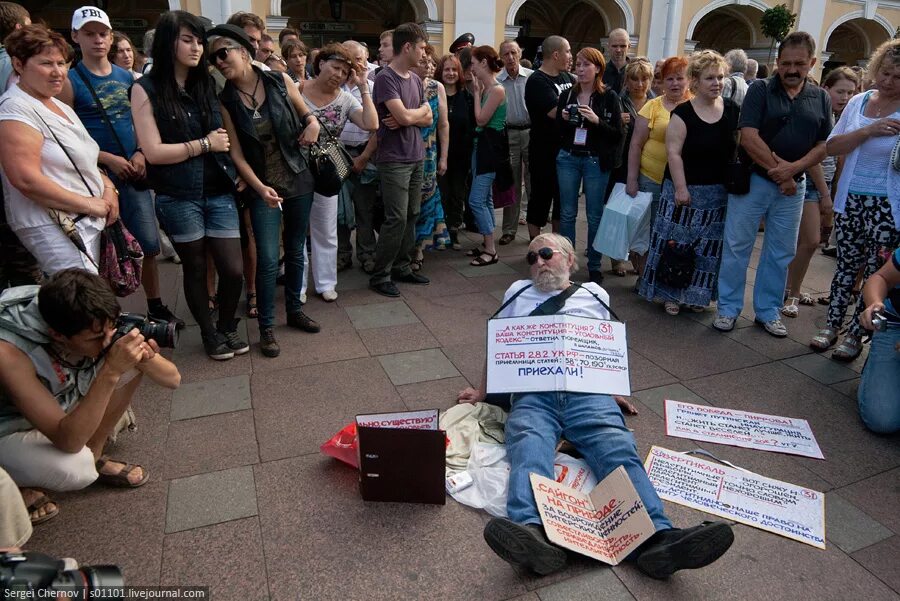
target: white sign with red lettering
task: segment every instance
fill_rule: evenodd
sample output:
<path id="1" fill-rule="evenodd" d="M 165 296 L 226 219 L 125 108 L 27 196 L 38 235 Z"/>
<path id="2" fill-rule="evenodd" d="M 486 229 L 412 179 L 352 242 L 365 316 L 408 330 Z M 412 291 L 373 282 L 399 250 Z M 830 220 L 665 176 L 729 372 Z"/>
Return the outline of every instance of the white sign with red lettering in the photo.
<path id="1" fill-rule="evenodd" d="M 692 404 L 670 400 L 665 400 L 666 431 L 669 436 L 687 438 L 694 440 L 805 456 L 820 459 L 825 459 L 807 420 Z"/>
<path id="2" fill-rule="evenodd" d="M 358 427 L 434 430 L 438 430 L 438 409 L 429 410 L 389 413 L 356 415 L 356 422 Z"/>
<path id="3" fill-rule="evenodd" d="M 487 393 L 510 393 L 556 391 L 630 395 L 630 386 L 625 323 L 562 314 L 494 319 L 488 320 L 487 367 Z"/>
<path id="4" fill-rule="evenodd" d="M 611 565 L 616 565 L 655 532 L 655 527 L 647 512 L 624 467 L 620 465 L 588 494 L 536 474 L 530 474 L 532 488 L 546 534 L 550 541 L 561 546 Z"/>
<path id="5" fill-rule="evenodd" d="M 816 491 L 689 455 L 653 446 L 645 462 L 645 468 L 652 484 L 661 498 L 702 511 L 733 520 L 823 549 L 825 544 L 824 494 Z"/>

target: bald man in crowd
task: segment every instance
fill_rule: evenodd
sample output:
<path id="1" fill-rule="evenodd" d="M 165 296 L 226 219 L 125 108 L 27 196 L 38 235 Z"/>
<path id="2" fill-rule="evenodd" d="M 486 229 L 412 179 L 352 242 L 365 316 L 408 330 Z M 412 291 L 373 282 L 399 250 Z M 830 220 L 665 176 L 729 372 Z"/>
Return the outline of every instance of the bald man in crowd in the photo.
<path id="1" fill-rule="evenodd" d="M 628 54 L 631 44 L 630 36 L 626 30 L 618 28 L 611 31 L 608 36 L 608 61 L 603 76 L 603 83 L 610 89 L 617 93 L 622 91 L 625 78 L 624 71 L 628 61 Z"/>

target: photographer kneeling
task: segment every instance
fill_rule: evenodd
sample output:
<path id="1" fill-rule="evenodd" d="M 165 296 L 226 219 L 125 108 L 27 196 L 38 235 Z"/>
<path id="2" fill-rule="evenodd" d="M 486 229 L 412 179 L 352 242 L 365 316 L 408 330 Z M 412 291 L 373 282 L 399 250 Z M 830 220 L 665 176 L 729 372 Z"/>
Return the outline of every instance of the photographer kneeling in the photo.
<path id="1" fill-rule="evenodd" d="M 174 389 L 180 385 L 180 375 L 175 365 L 160 355 L 156 341 L 144 338 L 138 329 L 116 331 L 121 309 L 115 296 L 104 279 L 81 269 L 66 269 L 53 274 L 41 287 L 26 286 L 5 290 L 0 297 L 0 466 L 7 471 L 19 487 L 64 491 L 81 489 L 96 481 L 132 488 L 146 483 L 149 473 L 140 466 L 121 463 L 101 456 L 105 443 L 130 402 L 144 374 L 159 385 Z M 34 491 L 23 490 L 23 496 L 34 495 Z"/>

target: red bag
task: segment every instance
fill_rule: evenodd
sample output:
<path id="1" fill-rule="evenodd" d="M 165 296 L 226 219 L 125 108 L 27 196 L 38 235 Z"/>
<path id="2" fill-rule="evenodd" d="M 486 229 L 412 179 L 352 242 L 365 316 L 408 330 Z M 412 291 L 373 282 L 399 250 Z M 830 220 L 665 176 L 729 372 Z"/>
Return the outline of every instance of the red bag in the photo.
<path id="1" fill-rule="evenodd" d="M 324 454 L 333 457 L 358 469 L 358 446 L 357 427 L 354 421 L 343 428 L 330 439 L 320 446 L 320 451 Z"/>
<path id="2" fill-rule="evenodd" d="M 493 205 L 495 209 L 505 208 L 514 205 L 516 201 L 515 190 L 515 185 L 511 186 L 505 189 L 501 189 L 495 184 L 492 185 L 492 193 Z"/>
<path id="3" fill-rule="evenodd" d="M 144 254 L 139 244 L 132 234 L 127 230 L 121 220 L 117 220 L 107 227 L 101 235 L 100 256 L 98 271 L 100 276 L 108 282 L 116 295 L 120 297 L 128 296 L 137 290 L 141 285 L 142 269 Z"/>

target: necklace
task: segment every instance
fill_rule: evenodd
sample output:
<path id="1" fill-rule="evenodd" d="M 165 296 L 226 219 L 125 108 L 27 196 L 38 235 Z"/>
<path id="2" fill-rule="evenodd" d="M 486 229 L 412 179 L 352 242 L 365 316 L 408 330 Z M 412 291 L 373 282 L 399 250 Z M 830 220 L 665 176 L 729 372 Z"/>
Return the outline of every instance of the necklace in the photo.
<path id="1" fill-rule="evenodd" d="M 255 85 L 251 94 L 245 92 L 237 86 L 235 86 L 239 93 L 248 98 L 253 110 L 252 119 L 257 120 L 262 119 L 258 109 L 259 104 L 256 98 L 256 94 L 258 90 L 261 78 L 257 73 L 257 77 Z"/>

